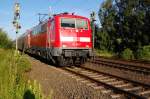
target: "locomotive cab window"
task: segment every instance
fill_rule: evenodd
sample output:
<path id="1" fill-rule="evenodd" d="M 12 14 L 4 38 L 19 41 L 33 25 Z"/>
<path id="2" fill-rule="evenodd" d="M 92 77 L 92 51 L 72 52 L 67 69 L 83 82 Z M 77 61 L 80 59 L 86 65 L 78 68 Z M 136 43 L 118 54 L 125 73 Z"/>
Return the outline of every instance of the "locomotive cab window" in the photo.
<path id="1" fill-rule="evenodd" d="M 87 21 L 82 19 L 76 19 L 76 27 L 79 29 L 88 29 Z"/>
<path id="2" fill-rule="evenodd" d="M 61 21 L 61 27 L 64 27 L 75 28 L 75 19 L 67 18 L 62 18 Z"/>

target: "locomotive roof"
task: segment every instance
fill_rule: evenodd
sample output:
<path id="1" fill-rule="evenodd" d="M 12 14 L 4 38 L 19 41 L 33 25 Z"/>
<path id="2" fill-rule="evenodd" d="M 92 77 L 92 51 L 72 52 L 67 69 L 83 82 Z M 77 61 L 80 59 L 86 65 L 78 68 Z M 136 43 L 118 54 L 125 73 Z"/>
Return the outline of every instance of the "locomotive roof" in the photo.
<path id="1" fill-rule="evenodd" d="M 36 27 L 40 25 L 42 25 L 46 23 L 50 20 L 54 18 L 55 17 L 68 17 L 72 18 L 70 17 L 74 18 L 78 18 L 89 19 L 86 17 L 82 17 L 84 16 L 75 15 L 74 13 L 70 13 L 64 12 L 66 13 L 55 14 L 51 17 L 50 18 L 45 20 L 41 23 L 40 23 L 33 27 L 28 30 L 19 37 L 22 37 L 26 35 L 30 32 Z"/>
<path id="2" fill-rule="evenodd" d="M 50 20 L 54 18 L 55 17 L 70 17 L 71 19 L 71 17 L 75 18 L 79 18 L 88 19 L 88 18 L 81 16 L 73 14 L 75 13 L 70 13 L 64 12 L 66 13 L 55 14 L 51 17 L 48 19 L 47 19 L 40 23 L 30 29 L 31 31 L 36 27 L 40 25 L 42 25 L 46 23 Z"/>
<path id="3" fill-rule="evenodd" d="M 61 14 L 57 14 L 53 16 L 60 17 L 73 17 L 80 18 L 89 19 L 87 18 L 82 16 L 76 15 L 73 13 L 59 13 Z"/>

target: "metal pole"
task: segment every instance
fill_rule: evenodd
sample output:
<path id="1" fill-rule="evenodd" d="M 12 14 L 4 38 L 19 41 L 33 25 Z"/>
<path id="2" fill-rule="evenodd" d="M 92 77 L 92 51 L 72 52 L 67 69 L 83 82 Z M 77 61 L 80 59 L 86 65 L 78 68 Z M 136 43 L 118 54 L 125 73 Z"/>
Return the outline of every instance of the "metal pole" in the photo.
<path id="1" fill-rule="evenodd" d="M 20 4 L 16 1 L 18 0 L 15 0 L 14 11 L 14 17 L 13 24 L 16 30 L 16 53 L 18 49 L 18 34 L 19 30 L 21 27 L 19 23 L 20 15 Z"/>
<path id="2" fill-rule="evenodd" d="M 89 15 L 91 15 L 91 19 L 92 31 L 92 37 L 93 41 L 92 39 L 93 43 L 93 49 L 94 51 L 95 39 L 95 20 L 96 22 L 95 17 L 95 12 L 94 11 Z"/>
<path id="3" fill-rule="evenodd" d="M 93 49 L 94 51 L 95 39 L 95 27 L 94 20 L 92 25 L 93 27 Z"/>
<path id="4" fill-rule="evenodd" d="M 18 34 L 16 32 L 16 52 L 18 49 Z"/>

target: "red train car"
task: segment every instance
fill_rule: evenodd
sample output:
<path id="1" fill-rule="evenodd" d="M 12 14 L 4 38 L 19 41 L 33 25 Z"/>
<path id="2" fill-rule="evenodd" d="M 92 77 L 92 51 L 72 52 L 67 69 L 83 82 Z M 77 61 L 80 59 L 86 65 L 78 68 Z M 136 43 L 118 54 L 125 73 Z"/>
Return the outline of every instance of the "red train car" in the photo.
<path id="1" fill-rule="evenodd" d="M 22 37 L 20 40 L 23 40 L 24 44 L 19 44 L 22 45 L 26 45 L 23 47 L 19 47 L 21 48 L 19 49 L 24 48 L 24 50 L 30 52 L 30 53 L 39 55 L 47 59 L 51 60 L 55 63 L 57 63 L 61 66 L 68 64 L 70 64 L 83 63 L 86 59 L 91 57 L 92 55 L 92 32 L 89 19 L 84 17 L 72 14 L 64 13 L 61 14 L 58 14 L 53 16 L 53 17 L 48 19 L 47 21 L 43 22 L 36 26 L 31 29 L 24 34 L 26 34 L 23 39 Z"/>

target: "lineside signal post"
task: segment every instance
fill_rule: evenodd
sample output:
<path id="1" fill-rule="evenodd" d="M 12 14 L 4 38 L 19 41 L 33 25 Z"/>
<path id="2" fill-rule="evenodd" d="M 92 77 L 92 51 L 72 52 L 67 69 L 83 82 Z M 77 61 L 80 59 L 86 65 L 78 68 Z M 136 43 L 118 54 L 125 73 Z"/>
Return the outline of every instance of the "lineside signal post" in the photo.
<path id="1" fill-rule="evenodd" d="M 14 7 L 14 16 L 13 23 L 12 21 L 14 28 L 15 26 L 16 34 L 16 53 L 18 49 L 18 37 L 19 29 L 21 29 L 21 26 L 19 22 L 20 16 L 20 2 L 19 4 L 16 0 Z"/>
<path id="2" fill-rule="evenodd" d="M 91 24 L 92 30 L 92 40 L 93 44 L 92 48 L 93 52 L 93 59 L 95 59 L 95 58 L 96 53 L 94 49 L 95 45 L 94 47 L 95 43 L 95 23 L 96 19 L 95 21 L 96 15 L 97 14 L 93 11 L 90 15 Z"/>
<path id="3" fill-rule="evenodd" d="M 94 49 L 95 39 L 94 41 L 95 37 L 95 23 L 96 19 L 95 21 L 96 13 L 93 11 L 90 15 L 91 20 L 92 32 L 93 45 L 93 51 Z"/>

